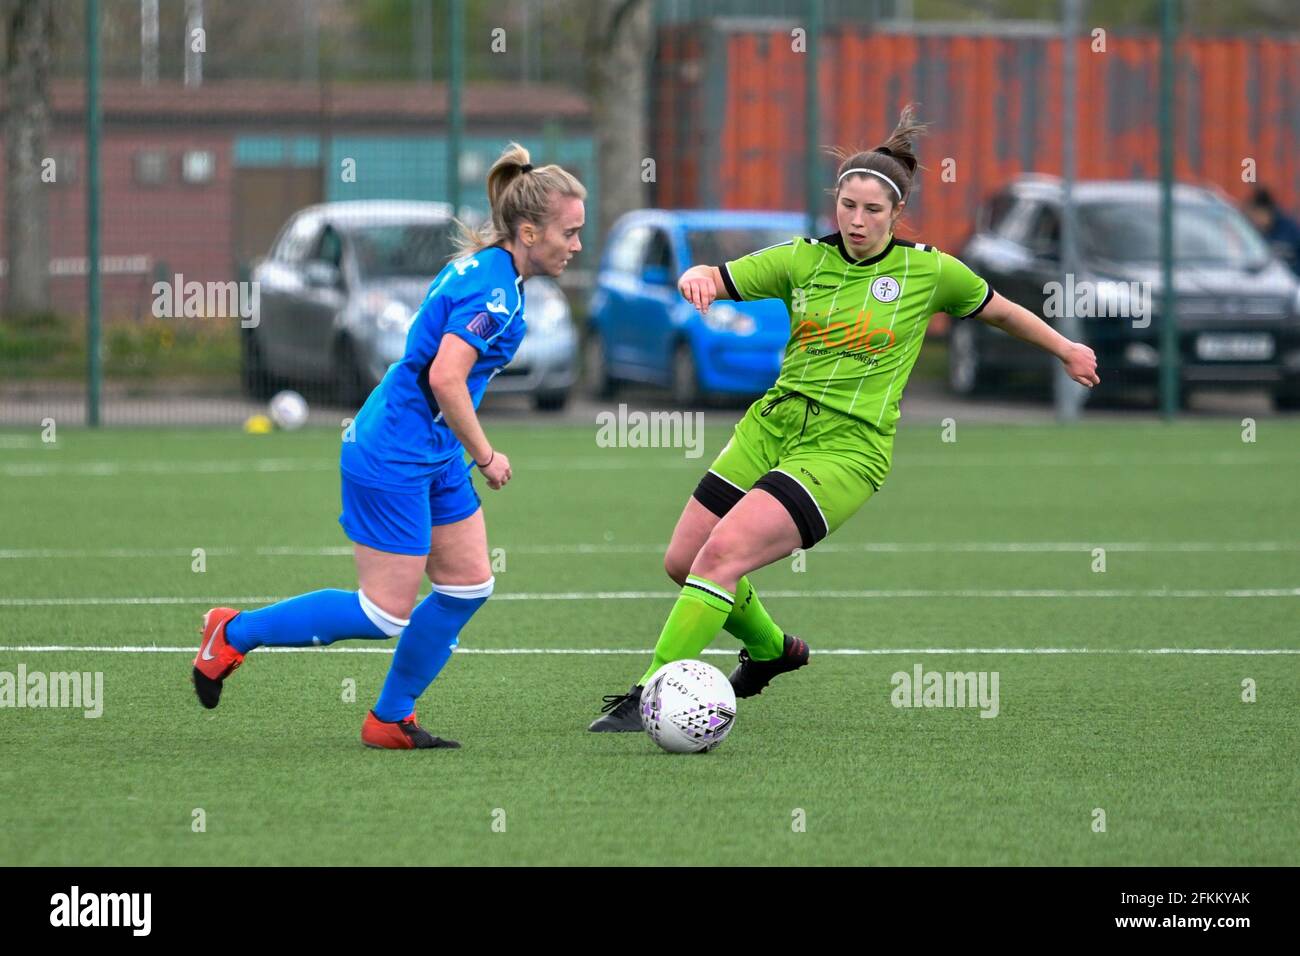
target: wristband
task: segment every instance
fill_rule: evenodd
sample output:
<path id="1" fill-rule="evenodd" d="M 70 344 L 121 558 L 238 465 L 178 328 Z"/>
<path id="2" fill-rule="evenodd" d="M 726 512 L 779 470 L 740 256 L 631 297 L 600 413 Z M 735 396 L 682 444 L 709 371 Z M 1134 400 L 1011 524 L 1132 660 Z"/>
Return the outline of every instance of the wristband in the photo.
<path id="1" fill-rule="evenodd" d="M 477 468 L 483 469 L 487 467 L 491 464 L 495 457 L 495 450 L 493 450 L 488 462 L 481 464 L 481 465 L 475 462 Z"/>

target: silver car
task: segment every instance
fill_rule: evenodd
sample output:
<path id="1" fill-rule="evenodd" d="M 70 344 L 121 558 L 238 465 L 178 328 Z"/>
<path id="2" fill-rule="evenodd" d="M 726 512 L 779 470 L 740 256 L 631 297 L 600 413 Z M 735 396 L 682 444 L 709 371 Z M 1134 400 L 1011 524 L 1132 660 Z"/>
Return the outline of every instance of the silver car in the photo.
<path id="1" fill-rule="evenodd" d="M 261 297 L 257 325 L 242 331 L 242 382 L 247 394 L 265 398 L 284 384 L 324 384 L 342 402 L 359 405 L 403 352 L 407 332 L 435 276 L 451 255 L 452 216 L 446 203 L 378 200 L 318 204 L 296 212 L 280 231 L 269 253 L 252 272 Z M 525 281 L 527 333 L 512 363 L 492 382 L 492 393 L 527 393 L 538 410 L 558 410 L 564 406 L 577 376 L 577 336 L 567 299 L 553 279 L 537 276 Z"/>

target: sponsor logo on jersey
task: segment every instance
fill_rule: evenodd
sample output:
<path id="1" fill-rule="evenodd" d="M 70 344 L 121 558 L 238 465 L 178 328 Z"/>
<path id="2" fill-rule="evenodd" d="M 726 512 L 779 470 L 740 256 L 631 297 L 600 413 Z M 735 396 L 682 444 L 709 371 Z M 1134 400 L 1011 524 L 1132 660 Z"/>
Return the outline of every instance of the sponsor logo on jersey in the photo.
<path id="1" fill-rule="evenodd" d="M 796 326 L 793 334 L 797 345 L 807 352 L 815 348 L 823 349 L 840 348 L 860 353 L 873 353 L 885 351 L 895 344 L 895 335 L 893 330 L 887 327 L 871 328 L 872 317 L 870 312 L 859 312 L 856 321 L 833 322 L 824 326 L 810 319 L 805 319 Z"/>
<path id="2" fill-rule="evenodd" d="M 483 339 L 487 339 L 501 327 L 499 321 L 492 315 L 487 312 L 479 312 L 468 322 L 466 327 L 469 332 Z"/>

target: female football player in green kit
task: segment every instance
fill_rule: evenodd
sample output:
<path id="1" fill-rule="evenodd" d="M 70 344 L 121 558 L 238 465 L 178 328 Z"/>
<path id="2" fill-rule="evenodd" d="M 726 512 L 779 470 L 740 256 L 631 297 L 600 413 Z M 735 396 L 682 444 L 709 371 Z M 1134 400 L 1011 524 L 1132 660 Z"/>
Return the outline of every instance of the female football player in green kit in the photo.
<path id="1" fill-rule="evenodd" d="M 799 237 L 718 266 L 694 265 L 679 280 L 679 292 L 704 314 L 715 299 L 782 299 L 791 315 L 791 333 L 776 384 L 750 407 L 686 504 L 665 555 L 665 570 L 683 588 L 663 627 L 649 667 L 628 693 L 605 697 L 604 714 L 589 727 L 594 731 L 640 730 L 639 697 L 646 680 L 666 662 L 697 657 L 722 628 L 745 644 L 730 679 L 738 699 L 759 694 L 774 676 L 807 664 L 808 643 L 781 630 L 764 608 L 745 575 L 827 538 L 877 492 L 889 471 L 901 395 L 920 350 L 930 316 L 943 311 L 959 321 L 981 320 L 1058 357 L 1071 379 L 1089 387 L 1099 383 L 1094 352 L 1084 344 L 1068 340 L 1031 312 L 1005 299 L 957 259 L 926 244 L 897 239 L 893 232 L 913 187 L 917 163 L 911 140 L 923 131 L 909 105 L 886 144 L 865 152 L 841 152 L 834 192 L 838 231 L 819 240 Z"/>

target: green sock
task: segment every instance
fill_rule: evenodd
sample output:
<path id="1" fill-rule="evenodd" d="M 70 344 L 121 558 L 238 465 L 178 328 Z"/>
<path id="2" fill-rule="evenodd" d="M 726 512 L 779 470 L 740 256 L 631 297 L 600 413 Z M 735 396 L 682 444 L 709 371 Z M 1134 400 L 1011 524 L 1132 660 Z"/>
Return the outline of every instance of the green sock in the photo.
<path id="1" fill-rule="evenodd" d="M 755 591 L 746 577 L 741 577 L 738 582 L 735 597 L 735 602 L 723 626 L 726 631 L 743 642 L 753 660 L 774 660 L 784 653 L 784 633 L 764 608 Z"/>
<path id="2" fill-rule="evenodd" d="M 652 664 L 638 683 L 644 685 L 659 668 L 672 661 L 696 658 L 722 627 L 734 603 L 734 596 L 719 585 L 695 575 L 689 575 L 678 599 L 667 619 L 656 645 Z"/>

